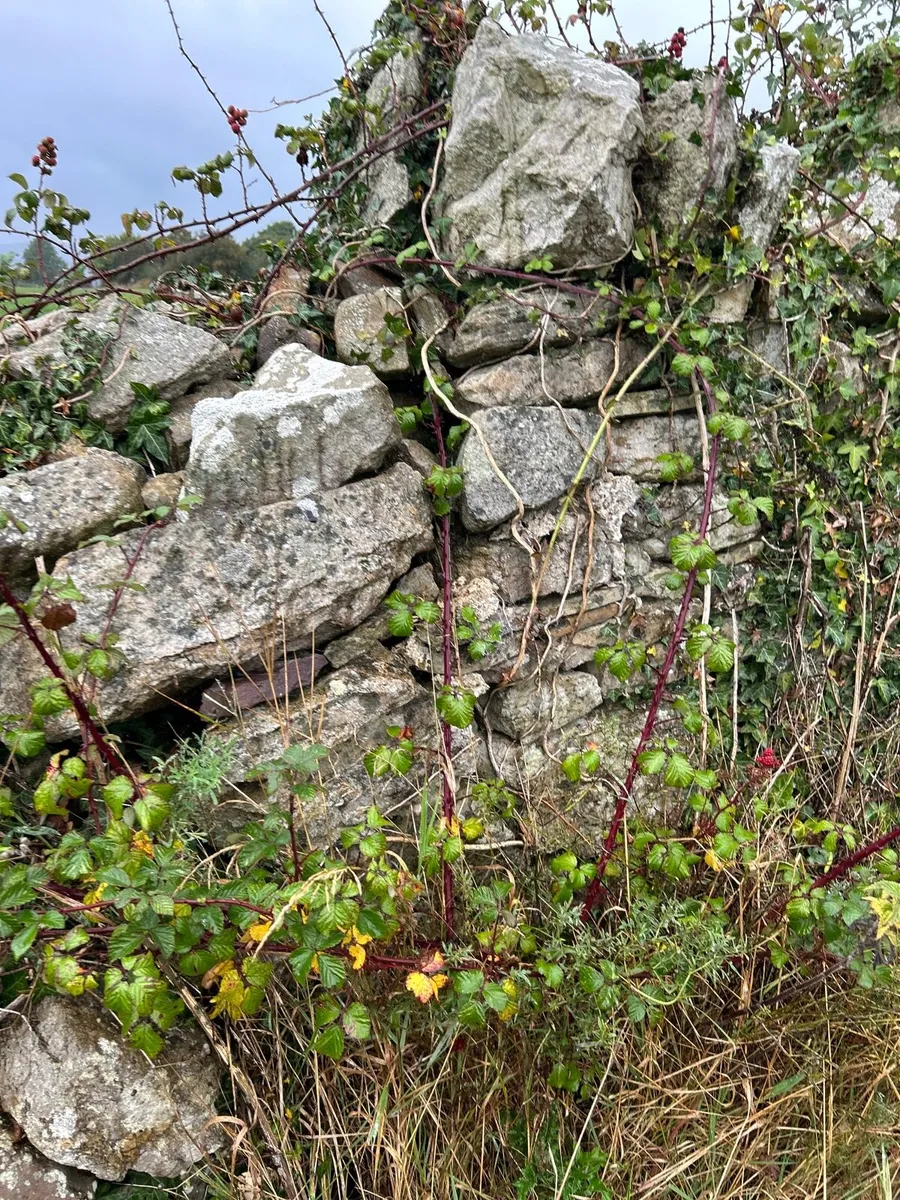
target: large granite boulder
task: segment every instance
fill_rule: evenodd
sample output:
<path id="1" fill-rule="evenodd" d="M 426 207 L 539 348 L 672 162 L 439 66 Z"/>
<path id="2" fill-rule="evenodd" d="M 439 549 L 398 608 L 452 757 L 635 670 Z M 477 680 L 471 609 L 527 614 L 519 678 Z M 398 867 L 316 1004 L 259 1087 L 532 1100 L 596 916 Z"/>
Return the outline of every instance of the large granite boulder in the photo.
<path id="1" fill-rule="evenodd" d="M 463 523 L 471 532 L 491 529 L 517 512 L 517 498 L 496 472 L 498 466 L 527 509 L 540 507 L 563 495 L 571 485 L 602 422 L 600 414 L 576 410 L 564 412 L 554 407 L 490 407 L 477 415 L 477 426 L 467 433 L 459 456 L 464 478 L 461 511 Z M 592 481 L 601 467 L 614 474 L 628 475 L 651 483 L 660 479 L 659 455 L 673 451 L 687 453 L 696 450 L 696 419 L 685 412 L 669 416 L 651 415 L 612 422 L 583 471 L 582 481 Z"/>
<path id="2" fill-rule="evenodd" d="M 85 448 L 82 452 L 27 472 L 11 474 L 0 480 L 0 570 L 15 583 L 23 583 L 35 576 L 34 558 L 44 556 L 46 569 L 51 569 L 56 558 L 93 535 L 112 532 L 117 519 L 144 509 L 141 491 L 147 475 L 139 464 L 114 453 L 97 448 Z"/>
<path id="3" fill-rule="evenodd" d="M 53 1163 L 38 1153 L 23 1139 L 16 1140 L 5 1127 L 0 1126 L 0 1200 L 88 1200 L 95 1195 L 97 1181 L 88 1174 Z"/>
<path id="4" fill-rule="evenodd" d="M 334 327 L 334 333 L 338 358 L 345 364 L 367 364 L 380 376 L 389 379 L 409 374 L 411 367 L 407 340 L 402 336 L 396 336 L 390 329 L 387 321 L 398 317 L 407 329 L 402 290 L 398 288 L 385 287 L 369 292 L 359 293 L 342 301 L 338 307 Z"/>
<path id="5" fill-rule="evenodd" d="M 521 405 L 540 406 L 556 402 L 566 407 L 586 405 L 596 400 L 606 387 L 623 383 L 647 353 L 634 341 L 622 341 L 618 349 L 618 366 L 616 362 L 616 346 L 612 341 L 592 340 L 569 349 L 548 351 L 545 355 L 523 355 L 470 371 L 456 386 L 456 396 L 463 405 L 478 408 Z"/>
<path id="6" fill-rule="evenodd" d="M 707 190 L 721 192 L 728 181 L 737 159 L 739 132 L 733 101 L 727 96 L 724 81 L 714 75 L 700 80 L 678 80 L 644 107 L 647 154 L 635 179 L 635 187 L 644 212 L 655 218 L 664 233 L 674 234 L 694 219 L 693 214 L 703 204 Z"/>
<path id="7" fill-rule="evenodd" d="M 423 50 L 420 35 L 410 37 L 409 44 L 390 58 L 374 75 L 366 93 L 367 139 L 383 137 L 404 119 L 424 107 L 422 70 Z M 399 131 L 366 168 L 365 177 L 367 189 L 366 219 L 372 223 L 388 224 L 412 199 L 407 168 L 395 146 L 403 137 Z"/>
<path id="8" fill-rule="evenodd" d="M 635 212 L 630 173 L 639 149 L 643 128 L 637 83 L 618 68 L 533 36 L 507 36 L 491 20 L 484 20 L 458 68 L 452 99 L 453 119 L 446 147 L 445 212 L 452 222 L 447 238 L 450 255 L 458 255 L 469 241 L 478 244 L 483 264 L 512 268 L 522 267 L 534 258 L 549 257 L 557 268 L 615 263 L 630 250 Z"/>
<path id="9" fill-rule="evenodd" d="M 132 1169 L 159 1177 L 179 1177 L 223 1143 L 222 1133 L 213 1122 L 219 1079 L 217 1064 L 199 1031 L 171 1031 L 161 1056 L 153 1064 L 140 1052 L 128 1046 L 114 1017 L 92 1000 L 52 997 L 42 1000 L 26 1021 L 19 1021 L 5 1030 L 0 1041 L 0 1104 L 24 1130 L 31 1144 L 54 1163 L 88 1172 L 103 1180 L 121 1180 Z"/>
<path id="10" fill-rule="evenodd" d="M 259 372 L 255 387 L 230 398 L 206 399 L 192 413 L 193 436 L 185 483 L 187 492 L 203 495 L 205 504 L 229 511 L 305 498 L 315 492 L 336 488 L 358 475 L 376 470 L 402 438 L 389 392 L 367 366 L 348 366 L 318 356 L 299 344 L 279 348 Z"/>
<path id="11" fill-rule="evenodd" d="M 303 648 L 355 627 L 378 606 L 394 580 L 407 571 L 414 555 L 431 548 L 432 517 L 419 473 L 402 463 L 384 473 L 328 492 L 236 513 L 200 512 L 149 533 L 135 565 L 131 587 L 123 593 L 111 626 L 126 660 L 114 676 L 99 686 L 96 700 L 103 720 L 118 720 L 160 706 L 168 697 L 267 654 Z M 57 564 L 57 573 L 70 575 L 85 599 L 76 605 L 78 620 L 61 634 L 65 642 L 104 629 L 110 600 L 109 584 L 121 578 L 126 558 L 134 555 L 142 530 L 124 534 L 118 544 L 96 544 L 67 556 Z M 42 674 L 27 647 L 17 638 L 0 649 L 0 712 L 25 712 L 28 685 Z"/>
<path id="12" fill-rule="evenodd" d="M 192 386 L 227 373 L 233 364 L 227 345 L 205 330 L 184 324 L 163 311 L 137 308 L 113 296 L 104 300 L 93 309 L 52 330 L 33 343 L 13 352 L 0 364 L 15 378 L 40 375 L 43 370 L 59 366 L 67 361 L 66 344 L 68 331 L 99 334 L 112 340 L 103 365 L 103 384 L 88 400 L 88 415 L 116 433 L 125 427 L 134 398 L 130 383 L 134 381 L 156 388 L 163 399 L 171 400 L 183 396 Z"/>
<path id="13" fill-rule="evenodd" d="M 607 322 L 613 305 L 610 300 L 598 293 L 594 296 L 571 295 L 559 290 L 541 288 L 536 290 L 524 290 L 478 304 L 467 311 L 455 330 L 440 340 L 439 344 L 444 358 L 452 367 L 465 368 L 500 359 L 527 349 L 537 350 L 542 338 L 545 350 L 567 346 L 582 338 L 598 336 Z"/>

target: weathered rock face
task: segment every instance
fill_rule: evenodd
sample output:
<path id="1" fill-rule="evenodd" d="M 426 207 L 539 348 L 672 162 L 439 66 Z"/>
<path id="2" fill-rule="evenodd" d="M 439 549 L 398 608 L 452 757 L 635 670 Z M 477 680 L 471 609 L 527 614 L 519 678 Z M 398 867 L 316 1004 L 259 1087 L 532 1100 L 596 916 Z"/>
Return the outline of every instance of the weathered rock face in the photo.
<path id="1" fill-rule="evenodd" d="M 36 1152 L 25 1140 L 16 1141 L 6 1129 L 0 1126 L 0 1200 L 90 1200 L 96 1189 L 96 1180 L 85 1173 L 55 1164 Z"/>
<path id="2" fill-rule="evenodd" d="M 269 318 L 261 328 L 257 344 L 256 361 L 258 366 L 265 364 L 277 350 L 284 346 L 295 344 L 301 345 L 318 354 L 322 352 L 324 343 L 321 334 L 309 329 L 302 328 L 292 323 L 284 315 L 276 315 Z"/>
<path id="3" fill-rule="evenodd" d="M 561 496 L 570 487 L 601 424 L 600 414 L 577 411 L 563 413 L 556 407 L 496 407 L 478 414 L 477 423 L 484 442 L 475 429 L 467 433 L 459 458 L 464 474 L 461 514 L 466 528 L 472 531 L 491 529 L 517 512 L 517 499 L 497 473 L 498 466 L 527 509 L 537 508 Z M 673 450 L 688 453 L 696 447 L 696 421 L 686 414 L 614 421 L 582 473 L 585 483 L 593 479 L 601 465 L 614 474 L 626 474 L 646 482 L 660 479 L 659 455 Z"/>
<path id="4" fill-rule="evenodd" d="M 21 1125 L 32 1145 L 55 1163 L 85 1171 L 105 1180 L 121 1180 L 130 1169 L 161 1177 L 178 1177 L 222 1143 L 221 1133 L 209 1123 L 214 1116 L 219 1075 L 215 1062 L 199 1031 L 171 1033 L 161 1057 L 152 1066 L 143 1055 L 127 1046 L 112 1015 L 93 1002 L 52 996 L 42 1001 L 29 1018 L 10 1027 L 0 1040 L 0 1104 Z"/>
<path id="5" fill-rule="evenodd" d="M 446 148 L 446 215 L 453 221 L 447 242 L 453 256 L 469 241 L 477 242 L 486 265 L 517 268 L 535 257 L 549 256 L 557 268 L 617 262 L 629 251 L 633 228 L 631 173 L 643 130 L 636 83 L 619 68 L 584 57 L 535 37 L 509 37 L 486 19 L 458 68 L 452 101 L 454 116 Z"/>
<path id="6" fill-rule="evenodd" d="M 390 450 L 400 443 L 400 432 L 388 391 L 366 366 L 348 366 L 319 357 L 300 345 L 290 345 L 278 350 L 259 372 L 255 387 L 229 399 L 207 399 L 194 408 L 192 419 L 194 433 L 186 475 L 186 491 L 202 495 L 206 505 L 226 511 L 302 499 L 317 491 L 334 489 L 358 475 L 379 468 Z"/>
<path id="7" fill-rule="evenodd" d="M 33 558 L 43 555 L 49 570 L 56 558 L 94 534 L 111 532 L 117 519 L 128 513 L 139 513 L 143 508 L 141 489 L 146 479 L 145 471 L 135 462 L 101 449 L 88 448 L 78 455 L 29 471 L 9 475 L 0 481 L 0 514 L 6 513 L 8 520 L 0 530 L 0 570 L 19 583 L 35 575 Z"/>
<path id="8" fill-rule="evenodd" d="M 176 505 L 182 492 L 184 481 L 184 472 L 171 472 L 157 475 L 149 479 L 142 489 L 141 496 L 143 508 L 148 511 L 164 507 L 172 508 Z"/>
<path id="9" fill-rule="evenodd" d="M 463 368 L 515 354 L 526 349 L 537 349 L 542 339 L 546 350 L 566 346 L 581 338 L 599 336 L 610 309 L 609 301 L 599 295 L 591 298 L 567 295 L 563 292 L 539 289 L 476 305 L 467 312 L 455 330 L 440 342 L 440 346 L 445 359 L 453 367 Z"/>
<path id="10" fill-rule="evenodd" d="M 126 591 L 112 623 L 127 661 L 117 674 L 98 688 L 98 703 L 104 720 L 117 720 L 160 705 L 168 697 L 221 673 L 234 663 L 247 664 L 267 651 L 304 648 L 355 627 L 378 606 L 393 581 L 407 570 L 414 555 L 431 547 L 432 519 L 419 474 L 402 463 L 381 475 L 325 493 L 238 513 L 198 513 L 150 533 L 132 576 L 146 591 Z M 57 565 L 60 574 L 70 574 L 86 600 L 77 605 L 78 621 L 63 634 L 74 637 L 103 628 L 110 594 L 106 584 L 121 577 L 123 556 L 134 553 L 140 532 L 123 535 L 121 548 L 100 543 L 68 556 Z M 0 711 L 20 712 L 29 659 L 17 640 L 0 649 Z"/>
<path id="11" fill-rule="evenodd" d="M 311 845 L 333 842 L 343 827 L 363 819 L 368 806 L 385 800 L 385 784 L 373 781 L 364 770 L 363 757 L 367 751 L 387 740 L 386 725 L 416 723 L 431 710 L 429 694 L 403 666 L 369 660 L 337 670 L 311 693 L 294 701 L 288 720 L 290 743 L 315 742 L 330 749 L 321 771 L 323 789 L 314 799 L 304 801 L 298 810 L 298 826 Z M 261 815 L 268 803 L 260 788 L 247 783 L 256 765 L 277 758 L 284 748 L 284 720 L 268 709 L 245 714 L 239 724 L 226 723 L 216 735 L 226 741 L 238 735 L 238 753 L 230 774 L 238 788 L 226 791 L 214 808 L 204 812 L 211 834 L 218 840 Z M 389 789 L 388 801 L 410 793 L 416 785 L 403 779 Z M 275 801 L 286 805 L 287 797 L 280 795 Z M 427 742 L 433 731 L 422 729 Z"/>
<path id="12" fill-rule="evenodd" d="M 107 382 L 88 400 L 89 415 L 113 431 L 124 429 L 134 397 L 129 383 L 133 381 L 157 388 L 161 397 L 170 400 L 183 396 L 192 386 L 228 372 L 232 364 L 228 348 L 208 331 L 183 324 L 162 312 L 135 308 L 113 297 L 103 300 L 94 310 L 74 318 L 73 328 L 112 337 L 112 347 L 106 358 L 103 374 Z M 14 378 L 41 374 L 42 364 L 52 367 L 65 361 L 66 326 L 52 330 L 33 344 L 13 352 L 5 361 L 6 368 Z"/>
<path id="13" fill-rule="evenodd" d="M 760 250 L 765 250 L 779 222 L 799 165 L 800 151 L 785 142 L 777 142 L 760 148 L 760 165 L 753 173 L 747 187 L 741 207 L 738 212 L 738 223 L 743 241 L 752 243 Z"/>
<path id="14" fill-rule="evenodd" d="M 410 361 L 406 340 L 395 338 L 385 324 L 386 316 L 399 317 L 405 322 L 402 290 L 386 287 L 375 291 L 362 293 L 348 298 L 339 305 L 335 319 L 334 332 L 338 356 L 346 364 L 367 364 L 382 378 L 393 378 L 410 374 Z"/>
<path id="15" fill-rule="evenodd" d="M 595 853 L 603 842 L 617 798 L 617 782 L 625 776 L 644 721 L 644 714 L 620 708 L 601 708 L 550 735 L 542 743 L 513 741 L 497 733 L 492 740 L 493 756 L 503 776 L 522 796 L 519 814 L 531 844 L 540 851 L 553 852 L 565 848 L 588 854 Z M 567 754 L 583 750 L 589 740 L 600 750 L 604 769 L 598 778 L 585 783 L 568 783 L 558 765 Z M 640 776 L 635 787 L 635 801 L 645 815 L 660 811 L 666 802 L 665 791 L 655 777 Z M 671 714 L 664 711 L 661 718 L 669 727 Z"/>
<path id="16" fill-rule="evenodd" d="M 522 739 L 546 729 L 560 730 L 597 709 L 602 702 L 603 696 L 598 681 L 592 675 L 576 671 L 559 675 L 555 681 L 529 680 L 498 691 L 491 709 L 490 716 L 494 728 L 512 738 Z"/>
<path id="17" fill-rule="evenodd" d="M 366 94 L 366 105 L 380 111 L 380 128 L 369 136 L 382 134 L 422 107 L 422 51 L 420 39 L 412 38 L 408 47 L 394 55 L 374 76 Z M 368 221 L 387 224 L 411 201 L 408 171 L 394 145 L 402 135 L 398 135 L 389 142 L 389 151 L 371 163 L 366 172 L 366 180 L 369 197 L 366 212 Z"/>
<path id="18" fill-rule="evenodd" d="M 523 355 L 494 365 L 475 369 L 466 375 L 456 387 L 456 394 L 462 404 L 477 408 L 520 405 L 540 406 L 556 402 L 566 407 L 584 405 L 597 398 L 606 387 L 624 382 L 646 353 L 633 341 L 623 341 L 619 348 L 619 362 L 616 370 L 616 348 L 613 342 L 594 340 L 569 349 L 550 351 L 543 355 Z"/>
<path id="19" fill-rule="evenodd" d="M 393 810 L 393 818 L 402 824 L 404 815 L 420 798 L 427 776 L 437 768 L 422 755 L 409 776 L 375 781 L 366 772 L 363 759 L 366 752 L 387 741 L 387 725 L 411 726 L 422 745 L 436 744 L 439 736 L 430 692 L 415 680 L 409 669 L 384 655 L 382 662 L 370 655 L 338 670 L 293 704 L 286 721 L 291 744 L 318 743 L 330 751 L 320 765 L 321 792 L 297 807 L 298 828 L 311 845 L 334 843 L 343 827 L 362 821 L 368 808 L 375 803 Z M 284 749 L 285 720 L 268 710 L 258 710 L 244 716 L 241 723 L 226 723 L 214 735 L 226 742 L 236 738 L 237 754 L 229 775 L 236 786 L 225 793 L 215 806 L 206 806 L 203 815 L 210 835 L 220 842 L 262 814 L 272 802 L 251 779 L 255 767 L 280 755 Z M 461 781 L 474 777 L 477 769 L 477 734 L 472 729 L 454 732 L 454 770 Z M 288 795 L 275 796 L 274 802 L 287 807 Z"/>
<path id="20" fill-rule="evenodd" d="M 200 401 L 209 398 L 229 398 L 244 390 L 239 383 L 228 379 L 218 379 L 199 386 L 184 396 L 172 402 L 169 414 L 169 425 L 166 431 L 166 439 L 172 466 L 176 469 L 181 469 L 186 465 L 192 436 L 191 417 L 193 410 Z"/>
<path id="21" fill-rule="evenodd" d="M 728 181 L 736 161 L 739 133 L 733 104 L 720 81 L 711 76 L 704 79 L 677 81 L 645 107 L 646 149 L 653 159 L 645 160 L 634 184 L 644 212 L 655 217 L 664 232 L 675 233 L 688 222 L 710 188 L 719 192 Z M 663 135 L 674 134 L 674 140 L 665 141 Z"/>

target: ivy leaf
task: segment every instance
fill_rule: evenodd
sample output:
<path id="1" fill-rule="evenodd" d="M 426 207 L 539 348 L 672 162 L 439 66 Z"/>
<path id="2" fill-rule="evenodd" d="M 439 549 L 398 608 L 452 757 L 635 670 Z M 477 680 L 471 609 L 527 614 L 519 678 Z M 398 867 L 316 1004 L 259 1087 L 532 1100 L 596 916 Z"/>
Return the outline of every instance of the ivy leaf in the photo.
<path id="1" fill-rule="evenodd" d="M 869 447 L 863 443 L 849 441 L 845 441 L 838 448 L 838 453 L 847 456 L 849 465 L 851 470 L 854 474 L 858 474 L 863 463 L 868 460 L 869 452 Z"/>

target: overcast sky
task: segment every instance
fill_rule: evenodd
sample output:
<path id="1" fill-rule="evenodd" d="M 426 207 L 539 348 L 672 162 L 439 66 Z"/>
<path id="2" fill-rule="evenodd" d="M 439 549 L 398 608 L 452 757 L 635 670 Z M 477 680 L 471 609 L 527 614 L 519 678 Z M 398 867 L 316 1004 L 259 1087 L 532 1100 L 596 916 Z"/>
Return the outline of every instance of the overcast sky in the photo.
<path id="1" fill-rule="evenodd" d="M 170 168 L 183 164 L 195 166 L 234 144 L 224 119 L 178 50 L 165 0 L 0 0 L 0 29 L 4 51 L 0 82 L 0 202 L 4 211 L 14 187 L 5 178 L 12 171 L 33 175 L 30 161 L 40 138 L 52 134 L 60 150 L 53 183 L 73 204 L 91 210 L 90 228 L 97 233 L 121 232 L 120 213 L 164 199 L 193 211 L 191 184 L 172 184 Z M 328 87 L 341 72 L 339 57 L 310 0 L 172 0 L 188 52 L 197 60 L 224 103 L 252 110 L 268 107 L 272 100 L 304 96 Z M 299 170 L 271 134 L 278 119 L 293 124 L 325 102 L 321 99 L 275 113 L 250 116 L 246 132 L 255 149 L 283 187 L 296 186 Z M 385 0 L 319 0 L 346 52 L 364 44 Z M 670 9 L 654 0 L 630 0 L 623 6 L 629 38 L 669 36 Z M 708 16 L 708 0 L 681 0 L 676 17 L 689 28 Z M 705 33 L 689 46 L 689 61 L 706 62 L 709 38 Z M 0 234 L 0 249 L 19 248 Z M 561 0 L 560 12 L 576 6 Z M 265 182 L 256 189 L 264 197 Z"/>

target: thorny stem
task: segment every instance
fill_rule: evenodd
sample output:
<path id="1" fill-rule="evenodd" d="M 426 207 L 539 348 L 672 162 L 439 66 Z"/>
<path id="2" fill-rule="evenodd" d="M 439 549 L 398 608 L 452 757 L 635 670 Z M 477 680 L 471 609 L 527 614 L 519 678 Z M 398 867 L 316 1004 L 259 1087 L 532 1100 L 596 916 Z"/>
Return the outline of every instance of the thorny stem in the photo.
<path id="1" fill-rule="evenodd" d="M 452 681 L 452 638 L 453 620 L 452 577 L 450 547 L 450 518 L 448 513 L 440 517 L 442 595 L 442 622 L 443 684 L 448 687 Z M 442 718 L 441 723 L 443 750 L 442 773 L 442 813 L 447 833 L 451 833 L 454 817 L 454 795 L 451 772 L 452 750 L 452 732 L 449 723 Z M 455 937 L 455 902 L 453 869 L 450 863 L 442 862 L 442 874 L 445 924 L 450 938 Z M 447 456 L 441 421 L 441 414 L 438 397 L 434 396 L 432 402 L 433 425 L 438 448 L 438 456 L 441 467 L 447 467 Z"/>
<path id="2" fill-rule="evenodd" d="M 127 772 L 135 786 L 139 786 L 128 764 L 118 756 L 98 727 L 84 700 L 71 685 L 63 672 L 47 649 L 24 608 L 12 591 L 4 575 L 0 572 L 0 595 L 5 603 L 14 611 L 23 631 L 38 652 L 51 674 L 60 681 L 79 719 L 101 757 L 116 775 Z"/>
<path id="3" fill-rule="evenodd" d="M 614 851 L 617 839 L 640 768 L 640 757 L 653 736 L 665 690 L 683 637 L 699 569 L 694 568 L 688 573 L 677 617 L 669 643 L 665 659 L 659 673 L 643 728 L 626 776 L 619 793 L 613 817 L 601 854 L 596 863 L 596 874 L 587 892 L 581 912 L 581 920 L 587 923 L 598 903 L 603 887 L 603 876 Z M 709 527 L 717 468 L 719 439 L 717 435 L 711 443 L 703 506 L 698 533 L 700 538 L 705 538 Z M 697 373 L 706 396 L 709 415 L 714 414 L 716 406 L 711 387 L 702 372 Z M 681 352 L 682 347 L 672 338 L 672 346 Z"/>

